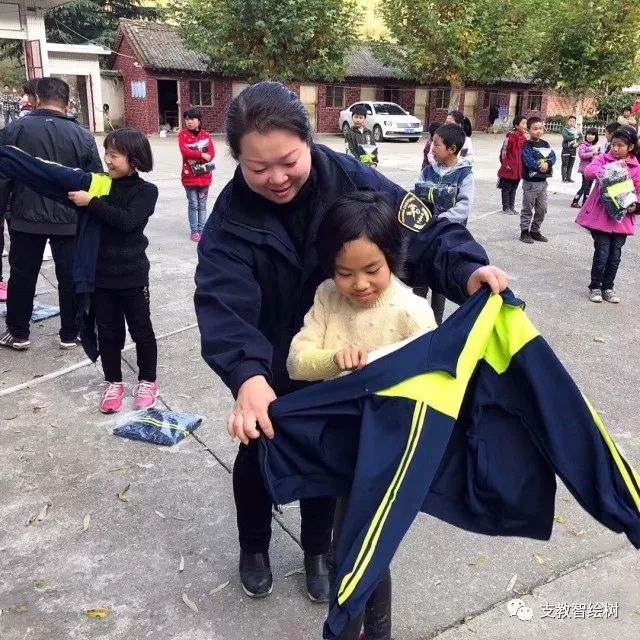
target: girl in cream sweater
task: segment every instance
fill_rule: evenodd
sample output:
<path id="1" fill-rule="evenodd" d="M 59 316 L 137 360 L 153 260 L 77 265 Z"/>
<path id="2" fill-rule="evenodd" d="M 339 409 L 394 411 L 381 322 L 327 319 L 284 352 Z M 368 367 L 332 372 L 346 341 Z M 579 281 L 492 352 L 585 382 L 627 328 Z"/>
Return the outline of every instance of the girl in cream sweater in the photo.
<path id="1" fill-rule="evenodd" d="M 382 196 L 369 192 L 358 192 L 341 197 L 328 211 L 318 232 L 318 251 L 328 273 L 333 273 L 333 277 L 323 282 L 317 289 L 313 305 L 304 318 L 304 325 L 291 344 L 287 365 L 291 379 L 316 381 L 334 378 L 342 373 L 365 367 L 370 351 L 416 336 L 436 328 L 433 312 L 424 299 L 417 296 L 397 278 L 403 267 L 404 250 L 401 227 L 392 210 Z"/>
<path id="2" fill-rule="evenodd" d="M 437 327 L 433 313 L 425 299 L 417 296 L 398 279 L 403 266 L 404 250 L 401 227 L 393 211 L 381 195 L 370 192 L 357 192 L 342 197 L 328 210 L 318 232 L 317 248 L 325 269 L 334 276 L 323 282 L 317 289 L 313 305 L 305 317 L 303 327 L 293 339 L 287 363 L 291 379 L 313 381 L 329 379 L 366 366 L 370 351 L 414 337 Z M 364 615 L 351 621 L 339 640 L 356 640 L 360 637 L 391 640 L 391 578 L 389 570 L 367 602 Z M 337 506 L 333 532 L 334 546 L 339 538 L 347 505 L 347 499 L 340 499 Z M 364 636 L 359 635 L 364 625 Z"/>

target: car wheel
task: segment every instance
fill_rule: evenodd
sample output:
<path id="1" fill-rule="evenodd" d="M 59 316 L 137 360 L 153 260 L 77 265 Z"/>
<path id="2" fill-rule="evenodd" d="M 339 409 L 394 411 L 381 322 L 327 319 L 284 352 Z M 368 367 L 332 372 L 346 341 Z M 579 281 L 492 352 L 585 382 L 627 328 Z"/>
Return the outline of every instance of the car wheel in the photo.
<path id="1" fill-rule="evenodd" d="M 349 131 L 350 127 L 348 122 L 346 121 L 345 121 L 342 126 L 342 134 L 346 136 Z"/>
<path id="2" fill-rule="evenodd" d="M 383 135 L 381 127 L 379 125 L 375 125 L 373 129 L 373 135 L 375 142 L 382 142 L 383 140 Z"/>
<path id="3" fill-rule="evenodd" d="M 409 142 L 413 142 L 414 143 L 419 141 L 419 138 L 408 138 Z"/>

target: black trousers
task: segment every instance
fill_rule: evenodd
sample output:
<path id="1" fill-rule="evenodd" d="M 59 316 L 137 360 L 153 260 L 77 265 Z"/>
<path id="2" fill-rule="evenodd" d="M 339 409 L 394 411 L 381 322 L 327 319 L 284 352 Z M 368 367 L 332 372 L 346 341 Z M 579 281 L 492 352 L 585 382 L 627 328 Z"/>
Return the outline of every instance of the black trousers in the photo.
<path id="1" fill-rule="evenodd" d="M 388 568 L 382 579 L 367 601 L 364 612 L 348 624 L 338 638 L 338 640 L 357 640 L 364 625 L 364 634 L 365 640 L 391 640 L 391 611 L 392 583 L 390 570 Z M 334 523 L 332 547 L 332 552 L 330 556 L 330 574 L 331 582 L 335 582 L 335 555 L 348 505 L 348 498 L 338 499 Z"/>
<path id="2" fill-rule="evenodd" d="M 249 553 L 260 553 L 268 551 L 271 537 L 272 502 L 266 489 L 260 472 L 258 454 L 258 441 L 252 440 L 248 445 L 240 444 L 233 470 L 233 487 L 236 506 L 239 541 L 242 550 Z M 326 554 L 330 550 L 332 528 L 335 509 L 335 498 L 314 498 L 300 501 L 301 521 L 301 544 L 304 551 L 310 555 Z"/>
<path id="3" fill-rule="evenodd" d="M 562 180 L 567 181 L 571 179 L 572 172 L 575 161 L 576 155 L 575 149 L 570 152 L 567 148 L 562 150 L 561 158 L 562 164 L 561 168 Z"/>
<path id="4" fill-rule="evenodd" d="M 26 340 L 29 336 L 29 327 L 37 281 L 41 266 L 46 242 L 49 238 L 57 277 L 61 323 L 60 340 L 70 342 L 78 336 L 78 328 L 76 320 L 76 297 L 73 290 L 72 269 L 74 245 L 74 236 L 66 236 L 35 234 L 26 233 L 10 229 L 11 244 L 9 254 L 10 275 L 7 291 L 7 311 L 6 324 L 8 329 L 16 339 Z"/>
<path id="5" fill-rule="evenodd" d="M 505 211 L 510 209 L 514 211 L 516 193 L 520 180 L 501 178 L 500 179 L 500 184 L 502 204 L 502 210 Z"/>
<path id="6" fill-rule="evenodd" d="M 593 180 L 589 180 L 582 174 L 582 182 L 581 186 L 579 190 L 576 194 L 573 200 L 577 202 L 582 195 L 583 203 L 585 203 L 590 193 L 593 182 Z"/>
<path id="7" fill-rule="evenodd" d="M 139 372 L 138 379 L 152 382 L 156 381 L 157 357 L 157 345 L 150 317 L 150 303 L 148 286 L 125 289 L 110 289 L 96 288 L 93 299 L 93 304 L 96 321 L 101 361 L 106 382 L 122 382 L 121 354 L 125 341 L 125 318 L 132 339 L 136 345 L 137 363 Z"/>
<path id="8" fill-rule="evenodd" d="M 627 236 L 623 234 L 602 232 L 592 230 L 591 234 L 594 241 L 594 253 L 592 263 L 590 289 L 599 289 L 606 290 L 614 288 L 614 282 L 621 259 L 621 254 L 622 248 L 626 241 Z"/>

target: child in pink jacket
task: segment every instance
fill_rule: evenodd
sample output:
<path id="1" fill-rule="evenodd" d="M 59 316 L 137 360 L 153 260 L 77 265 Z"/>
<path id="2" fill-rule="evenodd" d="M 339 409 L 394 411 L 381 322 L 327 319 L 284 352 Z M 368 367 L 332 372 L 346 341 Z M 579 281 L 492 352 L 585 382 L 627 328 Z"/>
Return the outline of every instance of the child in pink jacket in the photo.
<path id="1" fill-rule="evenodd" d="M 576 219 L 577 223 L 590 231 L 594 241 L 594 253 L 591 272 L 590 293 L 589 299 L 593 302 L 602 302 L 619 303 L 620 299 L 614 291 L 614 281 L 621 259 L 621 252 L 628 235 L 635 235 L 635 218 L 638 205 L 634 204 L 629 207 L 621 220 L 617 221 L 608 214 L 601 197 L 601 184 L 596 180 L 596 185 Z M 638 138 L 635 130 L 629 127 L 622 127 L 613 134 L 610 152 L 597 156 L 584 170 L 583 174 L 588 181 L 603 177 L 605 165 L 621 160 L 625 162 L 637 193 L 640 197 L 640 163 L 637 156 L 638 148 Z"/>
<path id="2" fill-rule="evenodd" d="M 578 155 L 580 161 L 578 171 L 582 176 L 582 184 L 579 190 L 576 194 L 571 204 L 571 208 L 580 208 L 579 200 L 582 196 L 582 205 L 584 205 L 590 193 L 593 181 L 588 179 L 584 174 L 584 170 L 601 152 L 598 146 L 599 135 L 597 129 L 593 128 L 588 128 L 585 134 L 585 139 L 578 147 Z"/>

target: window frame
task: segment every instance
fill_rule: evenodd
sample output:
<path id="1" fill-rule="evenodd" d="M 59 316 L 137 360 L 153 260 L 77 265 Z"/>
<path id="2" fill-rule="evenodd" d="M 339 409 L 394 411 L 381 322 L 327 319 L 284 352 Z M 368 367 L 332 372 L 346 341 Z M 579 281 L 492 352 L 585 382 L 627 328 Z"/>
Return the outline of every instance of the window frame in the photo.
<path id="1" fill-rule="evenodd" d="M 449 105 L 450 97 L 450 88 L 439 88 L 435 90 L 435 99 L 434 97 L 435 105 L 435 109 L 448 109 Z"/>
<path id="2" fill-rule="evenodd" d="M 543 92 L 535 90 L 533 91 L 529 91 L 527 95 L 527 112 L 535 111 L 533 112 L 539 112 L 542 110 L 542 106 Z M 534 99 L 537 106 L 534 107 Z"/>
<path id="3" fill-rule="evenodd" d="M 189 80 L 189 97 L 191 106 L 202 107 L 210 107 L 214 106 L 214 80 Z M 204 84 L 209 84 L 210 98 L 210 103 L 203 103 L 202 86 Z M 198 89 L 198 102 L 194 101 L 194 90 L 197 85 Z"/>
<path id="4" fill-rule="evenodd" d="M 325 108 L 338 108 L 342 110 L 346 108 L 345 93 L 345 87 L 341 85 L 326 85 L 325 90 Z M 336 89 L 341 93 L 341 99 L 337 105 L 336 103 Z"/>

